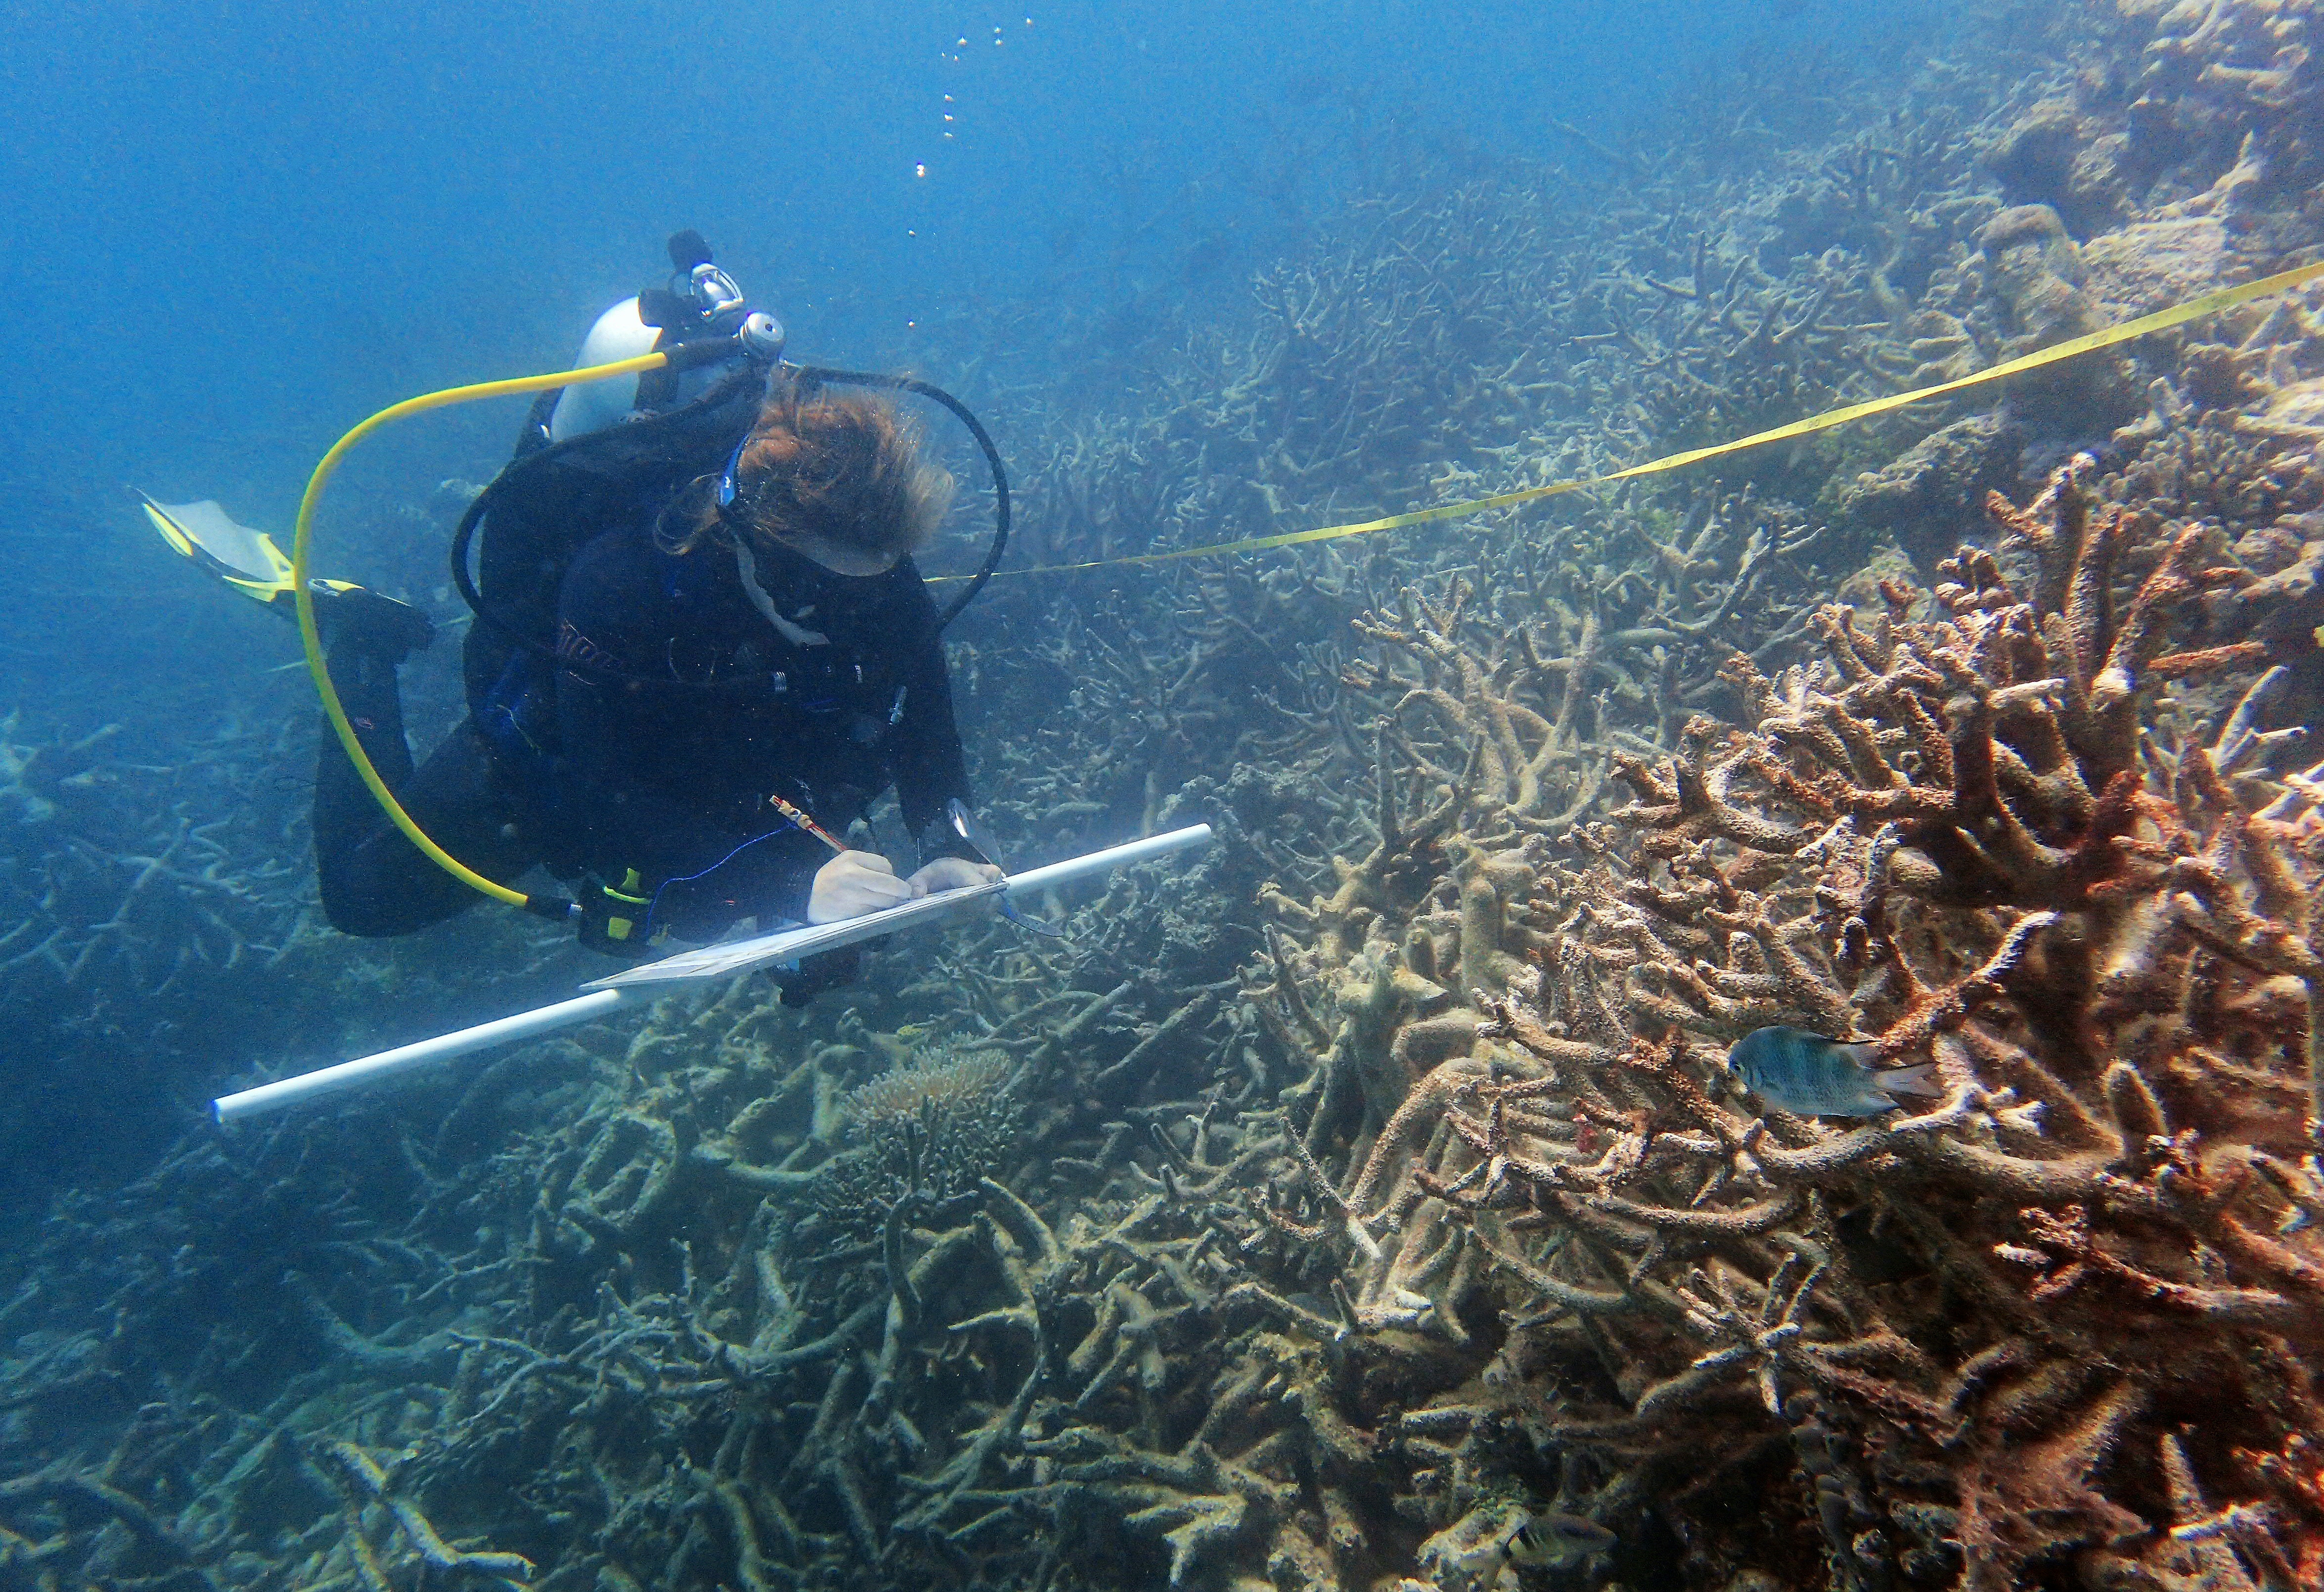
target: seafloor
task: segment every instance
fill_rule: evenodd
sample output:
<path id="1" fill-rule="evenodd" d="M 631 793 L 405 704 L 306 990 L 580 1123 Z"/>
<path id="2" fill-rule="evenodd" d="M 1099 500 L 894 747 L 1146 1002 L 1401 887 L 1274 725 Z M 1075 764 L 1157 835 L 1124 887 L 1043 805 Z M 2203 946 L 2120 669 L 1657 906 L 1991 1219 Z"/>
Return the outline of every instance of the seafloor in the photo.
<path id="1" fill-rule="evenodd" d="M 438 1085 L 231 1136 L 189 1131 L 133 1182 L 97 1177 L 15 1226 L 0 1272 L 0 1587 L 634 1588 L 1848 1588 L 2312 1589 L 2324 1583 L 2323 776 L 2309 734 L 2324 703 L 2324 293 L 2310 288 L 1994 389 L 1698 471 L 1480 522 L 1255 558 L 998 583 L 954 647 L 981 780 L 1006 839 L 1047 856 L 1204 817 L 1220 844 L 1062 903 L 1064 942 L 991 930 L 891 948 L 860 990 L 789 1014 L 757 982 L 462 1067 Z M 2316 255 L 2324 236 L 2324 7 L 2310 0 L 2112 0 L 1969 11 L 1867 69 L 1830 59 L 1740 62 L 1655 138 L 1567 141 L 1565 165 L 1452 156 L 1381 133 L 1378 180 L 1250 285 L 1239 316 L 1158 336 L 965 312 L 926 367 L 1005 420 L 1026 499 L 1023 559 L 1104 556 L 1331 522 L 1601 469 L 1944 376 Z M 293 786 L 309 717 L 289 690 L 162 764 L 118 761 L 100 726 L 52 703 L 5 736 L 5 1017 L 54 1058 L 7 1106 L 11 1144 L 218 1080 L 88 1060 L 224 1025 L 246 1060 L 359 1049 L 387 1013 L 493 996 L 475 967 L 578 966 L 504 917 L 383 954 L 316 929 Z M 1757 1113 L 1720 1066 L 1734 1038 L 1776 1022 L 1851 1034 L 1940 1069 L 1941 1100 L 1855 1124 Z M 1609 1554 L 1504 1567 L 1493 1542 L 1553 1509 L 1609 1529 Z"/>

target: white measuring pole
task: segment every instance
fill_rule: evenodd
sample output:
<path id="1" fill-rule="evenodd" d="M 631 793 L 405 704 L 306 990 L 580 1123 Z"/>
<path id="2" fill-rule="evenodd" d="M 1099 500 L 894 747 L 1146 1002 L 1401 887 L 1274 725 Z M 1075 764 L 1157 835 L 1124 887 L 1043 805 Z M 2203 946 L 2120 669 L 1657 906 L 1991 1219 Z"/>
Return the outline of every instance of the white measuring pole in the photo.
<path id="1" fill-rule="evenodd" d="M 218 1097 L 213 1101 L 213 1115 L 221 1125 L 379 1081 L 485 1048 L 540 1035 L 644 1003 L 665 993 L 668 985 L 736 975 L 924 923 L 941 922 L 1005 889 L 998 884 L 950 892 L 840 922 L 804 927 L 689 952 L 630 969 L 588 986 L 589 994 Z M 1030 891 L 1208 843 L 1212 837 L 1208 825 L 1196 825 L 1010 876 L 1005 892 Z"/>
<path id="2" fill-rule="evenodd" d="M 316 1097 L 361 1087 L 478 1050 L 534 1036 L 604 1015 L 637 1000 L 635 994 L 609 988 L 376 1053 L 219 1097 L 213 1102 L 213 1115 L 221 1125 Z"/>
<path id="3" fill-rule="evenodd" d="M 1031 891 L 1142 861 L 1183 849 L 1208 845 L 1213 836 L 1208 824 L 1197 824 L 1008 876 L 1009 893 Z"/>

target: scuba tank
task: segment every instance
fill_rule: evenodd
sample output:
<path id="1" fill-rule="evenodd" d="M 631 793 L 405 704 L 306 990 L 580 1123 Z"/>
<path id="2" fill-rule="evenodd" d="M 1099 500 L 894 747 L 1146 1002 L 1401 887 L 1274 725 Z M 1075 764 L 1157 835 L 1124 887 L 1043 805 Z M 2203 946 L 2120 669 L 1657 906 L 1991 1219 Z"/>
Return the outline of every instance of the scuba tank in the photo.
<path id="1" fill-rule="evenodd" d="M 751 309 L 732 276 L 714 264 L 710 249 L 699 234 L 688 229 L 669 240 L 673 272 L 665 289 L 644 292 L 605 310 L 586 334 L 575 361 L 576 369 L 622 360 L 679 344 L 723 338 L 735 342 L 743 356 L 770 365 L 779 360 L 785 345 L 784 329 L 772 314 Z M 570 388 L 552 396 L 545 421 L 538 421 L 546 442 L 559 443 L 602 430 L 635 412 L 660 410 L 696 396 L 710 384 L 710 366 L 673 374 L 668 370 L 628 375 Z"/>

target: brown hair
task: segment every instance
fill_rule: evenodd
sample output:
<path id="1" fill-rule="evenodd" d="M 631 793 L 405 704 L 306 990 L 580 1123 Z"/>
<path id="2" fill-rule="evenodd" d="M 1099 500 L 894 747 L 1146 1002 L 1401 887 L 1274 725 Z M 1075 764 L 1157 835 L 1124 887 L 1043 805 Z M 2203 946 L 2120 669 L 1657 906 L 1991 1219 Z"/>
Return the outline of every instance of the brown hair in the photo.
<path id="1" fill-rule="evenodd" d="M 734 508 L 753 530 L 778 541 L 804 534 L 877 556 L 899 558 L 927 545 L 948 508 L 954 483 L 948 472 L 921 458 L 918 429 L 885 400 L 866 393 L 790 389 L 773 393 L 764 403 L 738 458 Z M 689 551 L 721 524 L 714 477 L 706 481 L 689 530 L 672 545 L 672 551 Z"/>

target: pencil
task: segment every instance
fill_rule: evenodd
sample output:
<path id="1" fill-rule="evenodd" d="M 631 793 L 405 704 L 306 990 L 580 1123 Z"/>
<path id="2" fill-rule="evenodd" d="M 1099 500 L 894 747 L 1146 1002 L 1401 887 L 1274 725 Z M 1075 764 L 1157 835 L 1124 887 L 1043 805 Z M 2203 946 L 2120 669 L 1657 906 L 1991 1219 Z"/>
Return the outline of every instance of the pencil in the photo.
<path id="1" fill-rule="evenodd" d="M 801 809 L 777 794 L 769 796 L 770 804 L 797 826 L 820 839 L 836 853 L 845 853 L 847 847 Z"/>

